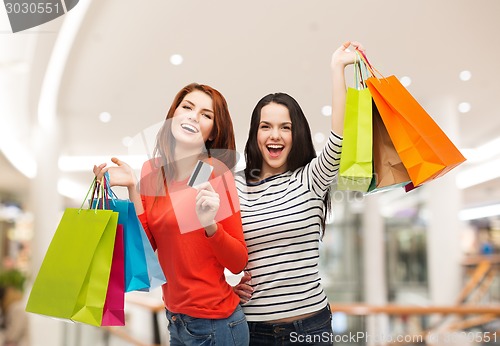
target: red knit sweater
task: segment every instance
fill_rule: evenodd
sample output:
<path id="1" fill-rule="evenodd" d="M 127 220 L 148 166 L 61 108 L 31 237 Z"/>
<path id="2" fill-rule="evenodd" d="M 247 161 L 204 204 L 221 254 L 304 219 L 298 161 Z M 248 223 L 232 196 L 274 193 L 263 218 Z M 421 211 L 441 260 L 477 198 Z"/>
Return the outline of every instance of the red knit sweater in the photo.
<path id="1" fill-rule="evenodd" d="M 233 273 L 240 273 L 247 263 L 248 257 L 243 235 L 239 205 L 234 179 L 230 171 L 217 168 L 213 174 L 210 182 L 220 197 L 221 203 L 216 219 L 218 229 L 212 237 L 207 237 L 204 230 L 199 223 L 195 210 L 196 189 L 187 186 L 187 180 L 169 182 L 167 195 L 163 187 L 158 188 L 158 171 L 148 160 L 143 168 L 141 176 L 141 197 L 145 212 L 138 216 L 153 247 L 157 251 L 159 260 L 168 282 L 163 285 L 163 300 L 168 310 L 175 313 L 180 313 L 199 318 L 217 319 L 229 317 L 239 303 L 239 299 L 225 279 L 224 269 L 228 268 Z"/>

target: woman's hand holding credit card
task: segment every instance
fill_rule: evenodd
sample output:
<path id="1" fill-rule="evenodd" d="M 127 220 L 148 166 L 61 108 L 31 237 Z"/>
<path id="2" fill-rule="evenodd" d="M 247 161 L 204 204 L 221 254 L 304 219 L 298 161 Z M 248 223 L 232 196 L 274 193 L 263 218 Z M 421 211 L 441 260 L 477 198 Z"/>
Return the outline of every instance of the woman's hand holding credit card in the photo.
<path id="1" fill-rule="evenodd" d="M 220 200 L 219 196 L 215 191 L 209 181 L 213 168 L 212 166 L 202 161 L 198 161 L 188 181 L 188 185 L 197 189 L 198 191 L 196 197 L 196 213 L 201 224 L 205 229 L 207 236 L 211 236 L 216 232 L 217 228 L 215 218 L 220 206 Z"/>

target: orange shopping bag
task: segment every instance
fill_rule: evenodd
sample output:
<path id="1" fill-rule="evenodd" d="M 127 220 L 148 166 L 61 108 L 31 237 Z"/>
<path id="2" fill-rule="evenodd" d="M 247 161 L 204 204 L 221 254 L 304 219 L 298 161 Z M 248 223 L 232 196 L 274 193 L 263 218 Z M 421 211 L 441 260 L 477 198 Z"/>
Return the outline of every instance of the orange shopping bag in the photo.
<path id="1" fill-rule="evenodd" d="M 393 143 L 403 163 L 406 168 L 414 186 L 417 186 L 443 175 L 466 160 L 465 158 L 437 124 L 399 81 L 395 76 L 376 78 L 373 68 L 364 56 L 364 61 L 372 75 L 366 82 L 375 103 Z"/>

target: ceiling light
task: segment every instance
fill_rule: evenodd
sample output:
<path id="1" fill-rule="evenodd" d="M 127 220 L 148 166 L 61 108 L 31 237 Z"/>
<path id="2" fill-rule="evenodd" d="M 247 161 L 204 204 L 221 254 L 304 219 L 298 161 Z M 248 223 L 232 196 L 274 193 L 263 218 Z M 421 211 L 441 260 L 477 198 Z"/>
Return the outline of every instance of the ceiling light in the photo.
<path id="1" fill-rule="evenodd" d="M 115 156 L 130 165 L 134 170 L 140 170 L 144 162 L 148 160 L 147 155 L 110 155 L 108 156 L 60 156 L 58 162 L 58 166 L 61 171 L 66 172 L 90 172 L 93 166 L 103 163 L 107 163 L 110 164 L 111 157 Z"/>
<path id="2" fill-rule="evenodd" d="M 464 156 L 466 156 L 468 161 L 475 163 L 484 161 L 500 154 L 500 137 L 492 140 L 473 149 L 463 149 Z"/>
<path id="3" fill-rule="evenodd" d="M 325 135 L 322 132 L 318 132 L 314 134 L 314 140 L 318 143 L 323 143 L 325 139 Z"/>
<path id="4" fill-rule="evenodd" d="M 457 187 L 463 189 L 488 181 L 495 179 L 500 177 L 500 158 L 495 160 L 491 160 L 458 173 L 456 180 Z"/>
<path id="5" fill-rule="evenodd" d="M 400 80 L 401 84 L 405 87 L 408 87 L 411 83 L 412 82 L 411 78 L 407 76 L 404 76 L 400 78 Z"/>
<path id="6" fill-rule="evenodd" d="M 491 205 L 480 207 L 478 207 L 461 210 L 459 213 L 459 218 L 462 220 L 470 220 L 483 218 L 500 215 L 500 204 Z"/>
<path id="7" fill-rule="evenodd" d="M 122 144 L 126 147 L 128 147 L 132 145 L 133 143 L 133 138 L 128 136 L 127 136 L 122 139 Z"/>
<path id="8" fill-rule="evenodd" d="M 332 107 L 328 105 L 324 106 L 323 106 L 321 110 L 322 115 L 327 116 L 331 116 L 332 112 Z"/>
<path id="9" fill-rule="evenodd" d="M 104 123 L 107 123 L 111 121 L 111 114 L 108 112 L 101 112 L 99 115 L 99 120 Z"/>
<path id="10" fill-rule="evenodd" d="M 471 72 L 467 70 L 463 70 L 465 71 L 461 71 L 459 75 L 460 80 L 465 81 L 467 81 L 471 79 Z"/>
<path id="11" fill-rule="evenodd" d="M 471 109 L 471 104 L 467 102 L 463 102 L 458 105 L 458 111 L 461 113 L 466 113 L 470 111 Z"/>
<path id="12" fill-rule="evenodd" d="M 488 153 L 492 153 L 492 152 L 496 153 L 500 153 L 500 137 L 499 137 L 477 147 L 477 150 L 483 152 Z"/>
<path id="13" fill-rule="evenodd" d="M 173 65 L 177 66 L 183 63 L 183 59 L 182 55 L 178 54 L 172 54 L 170 58 L 170 63 Z"/>
<path id="14" fill-rule="evenodd" d="M 461 148 L 460 151 L 467 160 L 467 163 L 477 163 L 485 160 L 484 159 L 482 156 L 482 153 L 479 153 L 477 149 L 471 148 Z"/>
<path id="15" fill-rule="evenodd" d="M 3 221 L 13 221 L 17 219 L 22 215 L 22 211 L 17 205 L 11 204 L 8 205 L 0 204 L 0 220 Z"/>

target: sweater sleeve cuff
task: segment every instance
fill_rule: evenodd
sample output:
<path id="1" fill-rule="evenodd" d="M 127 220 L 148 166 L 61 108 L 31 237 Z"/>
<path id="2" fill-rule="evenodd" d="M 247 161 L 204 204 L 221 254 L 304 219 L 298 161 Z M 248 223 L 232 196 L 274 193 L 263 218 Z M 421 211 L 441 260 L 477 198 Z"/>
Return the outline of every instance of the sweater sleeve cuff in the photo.
<path id="1" fill-rule="evenodd" d="M 215 233 L 211 236 L 206 236 L 206 237 L 211 245 L 215 245 L 221 242 L 224 237 L 224 234 L 222 233 L 225 233 L 223 226 L 221 223 L 216 223 L 217 227 L 217 229 Z"/>
<path id="2" fill-rule="evenodd" d="M 343 139 L 343 136 L 341 136 L 336 133 L 332 130 L 331 129 L 331 134 L 334 138 L 334 141 L 337 141 L 335 142 L 340 141 L 340 143 Z"/>

